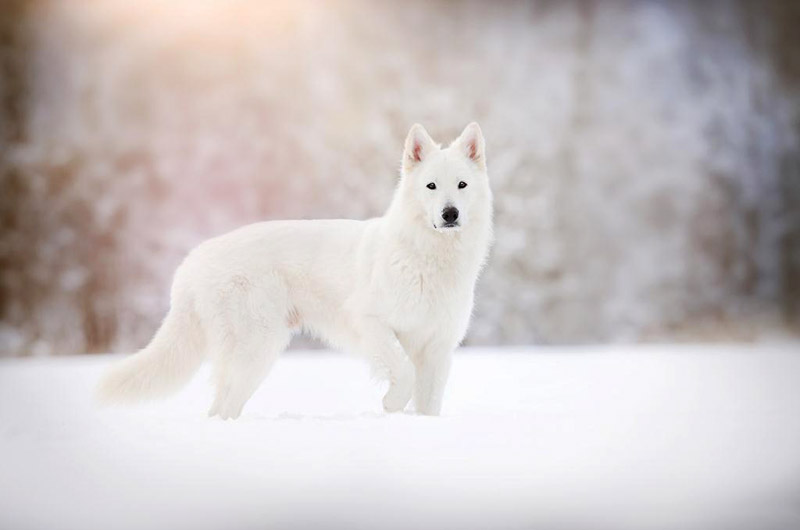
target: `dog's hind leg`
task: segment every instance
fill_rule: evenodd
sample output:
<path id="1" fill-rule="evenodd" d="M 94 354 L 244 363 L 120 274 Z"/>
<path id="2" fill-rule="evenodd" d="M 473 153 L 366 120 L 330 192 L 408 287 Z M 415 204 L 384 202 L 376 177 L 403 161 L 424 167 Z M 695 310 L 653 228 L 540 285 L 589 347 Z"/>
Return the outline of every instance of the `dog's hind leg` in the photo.
<path id="1" fill-rule="evenodd" d="M 250 289 L 238 296 L 230 296 L 220 307 L 219 319 L 212 335 L 212 347 L 214 377 L 216 386 L 216 395 L 208 416 L 218 415 L 223 419 L 238 418 L 244 406 L 262 382 L 277 358 L 290 342 L 291 332 L 286 321 L 286 302 L 281 289 L 263 289 L 259 291 Z"/>
<path id="2" fill-rule="evenodd" d="M 209 412 L 209 416 L 219 415 L 223 419 L 235 419 L 239 417 L 244 406 L 263 381 L 277 358 L 288 344 L 291 336 L 288 328 L 263 334 L 251 335 L 243 340 L 239 340 L 221 352 L 224 358 L 215 360 L 214 373 L 216 384 L 216 392 L 215 399 Z"/>

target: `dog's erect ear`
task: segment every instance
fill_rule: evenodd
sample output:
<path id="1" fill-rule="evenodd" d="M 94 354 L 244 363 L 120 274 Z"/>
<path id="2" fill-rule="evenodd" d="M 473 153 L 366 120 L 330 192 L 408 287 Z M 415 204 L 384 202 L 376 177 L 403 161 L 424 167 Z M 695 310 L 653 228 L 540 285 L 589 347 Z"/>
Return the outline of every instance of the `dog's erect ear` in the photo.
<path id="1" fill-rule="evenodd" d="M 430 152 L 438 147 L 423 127 L 419 124 L 414 124 L 410 130 L 406 139 L 403 157 L 402 167 L 404 172 L 407 173 L 411 171 L 430 154 Z"/>
<path id="2" fill-rule="evenodd" d="M 458 138 L 454 141 L 452 145 L 460 150 L 466 157 L 474 162 L 480 167 L 485 169 L 486 165 L 485 160 L 485 143 L 480 126 L 475 122 L 471 122 L 464 130 Z"/>

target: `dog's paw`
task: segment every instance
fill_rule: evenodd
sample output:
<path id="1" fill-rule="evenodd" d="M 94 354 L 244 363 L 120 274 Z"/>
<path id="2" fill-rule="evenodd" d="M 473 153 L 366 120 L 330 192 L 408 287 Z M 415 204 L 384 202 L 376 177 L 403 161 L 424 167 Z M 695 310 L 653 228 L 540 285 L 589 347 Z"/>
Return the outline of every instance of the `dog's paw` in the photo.
<path id="1" fill-rule="evenodd" d="M 224 409 L 218 411 L 210 410 L 207 416 L 212 417 L 217 416 L 224 421 L 229 419 L 234 420 L 238 418 L 241 414 L 241 410 L 232 410 Z"/>
<path id="2" fill-rule="evenodd" d="M 231 419 L 234 420 L 238 418 L 241 414 L 244 404 L 244 400 L 235 400 L 228 392 L 220 396 L 217 397 L 214 402 L 208 413 L 209 417 L 219 416 L 223 420 Z"/>
<path id="3" fill-rule="evenodd" d="M 412 393 L 412 384 L 392 384 L 383 399 L 383 408 L 388 413 L 398 412 L 403 410 L 411 399 Z"/>

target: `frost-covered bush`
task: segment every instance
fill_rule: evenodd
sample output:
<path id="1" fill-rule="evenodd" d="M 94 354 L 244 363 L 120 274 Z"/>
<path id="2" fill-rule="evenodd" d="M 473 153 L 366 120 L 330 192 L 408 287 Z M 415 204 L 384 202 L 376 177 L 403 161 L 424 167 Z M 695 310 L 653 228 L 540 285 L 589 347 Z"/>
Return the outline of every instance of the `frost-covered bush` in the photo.
<path id="1" fill-rule="evenodd" d="M 796 327 L 800 281 L 800 149 L 798 145 L 798 9 L 790 3 L 449 3 L 108 1 L 80 3 L 43 0 L 5 8 L 1 123 L 5 142 L 0 185 L 3 227 L 0 236 L 0 354 L 133 350 L 146 342 L 166 310 L 171 273 L 189 248 L 206 237 L 261 219 L 313 217 L 367 217 L 381 214 L 394 188 L 403 136 L 413 122 L 423 122 L 440 142 L 451 138 L 470 120 L 479 120 L 486 134 L 496 199 L 496 246 L 480 286 L 470 344 L 755 337 L 766 327 Z"/>

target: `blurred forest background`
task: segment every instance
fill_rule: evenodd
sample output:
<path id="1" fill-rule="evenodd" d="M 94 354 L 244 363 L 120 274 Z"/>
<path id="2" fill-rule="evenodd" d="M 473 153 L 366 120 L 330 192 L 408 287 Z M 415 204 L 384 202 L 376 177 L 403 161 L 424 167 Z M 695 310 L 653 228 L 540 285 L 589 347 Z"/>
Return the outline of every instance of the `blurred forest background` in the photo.
<path id="1" fill-rule="evenodd" d="M 496 244 L 481 283 L 468 344 L 585 343 L 589 342 L 758 340 L 797 336 L 800 319 L 800 1 L 437 2 L 157 0 L 124 1 L 3 0 L 0 15 L 0 355 L 37 355 L 136 350 L 147 342 L 166 311 L 171 274 L 187 251 L 201 240 L 253 221 L 278 218 L 369 217 L 382 214 L 395 187 L 403 140 L 410 125 L 421 121 L 438 141 L 449 141 L 472 119 L 483 125 L 496 200 Z"/>

